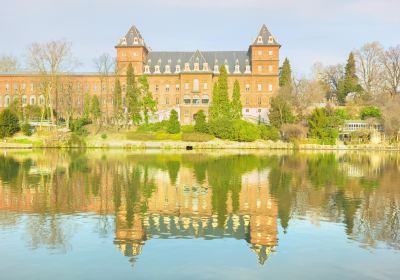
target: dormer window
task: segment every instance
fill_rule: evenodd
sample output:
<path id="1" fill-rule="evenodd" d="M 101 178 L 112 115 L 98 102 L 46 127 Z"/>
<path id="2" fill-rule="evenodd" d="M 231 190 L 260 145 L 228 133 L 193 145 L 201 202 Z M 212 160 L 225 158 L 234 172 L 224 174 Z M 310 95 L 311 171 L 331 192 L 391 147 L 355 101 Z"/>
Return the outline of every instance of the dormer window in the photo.
<path id="1" fill-rule="evenodd" d="M 208 64 L 209 63 L 203 63 L 203 71 L 209 71 Z"/>
<path id="2" fill-rule="evenodd" d="M 219 73 L 219 69 L 218 65 L 214 65 L 214 72 L 213 70 L 214 74 L 218 74 Z"/>
<path id="3" fill-rule="evenodd" d="M 149 65 L 145 65 L 144 69 L 144 73 L 146 74 L 150 74 L 150 69 Z"/>
<path id="4" fill-rule="evenodd" d="M 170 65 L 166 65 L 165 68 L 165 72 L 164 73 L 170 74 L 171 72 Z"/>
<path id="5" fill-rule="evenodd" d="M 273 41 L 274 41 L 272 36 L 269 36 L 268 39 L 268 43 L 273 43 Z"/>
<path id="6" fill-rule="evenodd" d="M 199 71 L 199 63 L 197 62 L 195 63 L 194 64 L 194 71 Z"/>
<path id="7" fill-rule="evenodd" d="M 180 73 L 181 71 L 180 65 L 176 65 L 175 72 L 176 73 Z"/>
<path id="8" fill-rule="evenodd" d="M 133 42 L 136 46 L 138 43 L 138 38 L 136 37 L 135 36 Z"/>
<path id="9" fill-rule="evenodd" d="M 245 73 L 246 74 L 250 74 L 251 73 L 251 69 L 250 65 L 246 65 L 245 70 L 244 74 Z"/>
<path id="10" fill-rule="evenodd" d="M 155 71 L 154 72 L 155 74 L 159 74 L 160 72 L 160 66 L 158 65 L 155 66 Z"/>
<path id="11" fill-rule="evenodd" d="M 262 36 L 258 36 L 257 40 L 257 44 L 258 43 L 262 44 L 263 42 Z"/>
<path id="12" fill-rule="evenodd" d="M 185 71 L 190 71 L 190 67 L 189 63 L 185 63 L 184 70 Z"/>
<path id="13" fill-rule="evenodd" d="M 234 74 L 240 74 L 240 66 L 241 65 L 237 64 L 235 66 Z"/>
<path id="14" fill-rule="evenodd" d="M 124 38 L 121 38 L 120 45 L 126 45 L 127 44 L 126 39 L 126 37 L 122 37 Z"/>

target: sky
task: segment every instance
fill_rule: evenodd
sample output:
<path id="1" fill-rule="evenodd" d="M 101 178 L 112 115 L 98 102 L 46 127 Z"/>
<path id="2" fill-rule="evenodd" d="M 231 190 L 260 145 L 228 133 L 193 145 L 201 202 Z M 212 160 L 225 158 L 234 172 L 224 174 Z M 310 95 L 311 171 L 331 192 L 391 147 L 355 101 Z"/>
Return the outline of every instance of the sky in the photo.
<path id="1" fill-rule="evenodd" d="M 379 41 L 385 47 L 400 45 L 400 0 L 229 0 L 92 0 L 0 0 L 0 55 L 13 55 L 18 57 L 23 65 L 27 47 L 34 42 L 46 42 L 51 40 L 66 39 L 72 43 L 74 56 L 82 63 L 76 71 L 95 71 L 93 59 L 106 52 L 115 57 L 115 44 L 124 36 L 131 26 L 135 25 L 141 32 L 146 42 L 154 51 L 180 51 L 247 50 L 249 45 L 253 41 L 262 25 L 265 24 L 281 45 L 281 59 L 288 57 L 297 76 L 307 76 L 314 62 L 320 62 L 325 65 L 341 63 L 345 63 L 349 52 L 368 42 Z"/>

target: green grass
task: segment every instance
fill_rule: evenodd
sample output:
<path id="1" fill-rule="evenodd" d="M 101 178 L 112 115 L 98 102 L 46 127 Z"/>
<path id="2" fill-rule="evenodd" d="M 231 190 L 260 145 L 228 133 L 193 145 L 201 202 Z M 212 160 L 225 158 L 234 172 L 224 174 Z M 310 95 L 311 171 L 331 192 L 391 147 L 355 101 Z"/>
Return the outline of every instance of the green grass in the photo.
<path id="1" fill-rule="evenodd" d="M 129 131 L 131 132 L 127 132 L 127 138 L 128 140 L 149 141 L 159 141 L 166 140 L 177 141 L 181 140 L 182 135 L 180 133 L 178 134 L 171 134 L 163 132 L 143 132 Z"/>

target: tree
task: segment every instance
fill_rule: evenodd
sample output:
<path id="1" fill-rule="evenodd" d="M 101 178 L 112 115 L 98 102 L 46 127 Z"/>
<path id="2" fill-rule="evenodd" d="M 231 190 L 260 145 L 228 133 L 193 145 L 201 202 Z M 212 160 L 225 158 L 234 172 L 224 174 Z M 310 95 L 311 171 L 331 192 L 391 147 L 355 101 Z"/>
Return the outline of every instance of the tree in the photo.
<path id="1" fill-rule="evenodd" d="M 152 93 L 149 89 L 149 84 L 147 78 L 148 77 L 144 75 L 139 78 L 139 90 L 140 94 L 143 98 L 142 105 L 142 109 L 144 117 L 145 124 L 147 125 L 149 121 L 149 116 L 150 112 L 152 114 L 156 111 L 157 105 L 156 101 L 153 98 Z"/>
<path id="2" fill-rule="evenodd" d="M 381 110 L 377 107 L 373 106 L 367 106 L 362 109 L 360 113 L 360 116 L 362 120 L 365 120 L 369 118 L 375 118 L 380 119 L 382 116 Z"/>
<path id="3" fill-rule="evenodd" d="M 269 118 L 271 125 L 277 128 L 280 128 L 283 124 L 288 123 L 293 123 L 295 118 L 294 118 L 291 107 L 287 100 L 283 95 L 279 94 L 273 98 L 271 98 L 271 106 L 269 114 Z"/>
<path id="4" fill-rule="evenodd" d="M 4 55 L 0 57 L 0 72 L 6 73 L 15 72 L 19 70 L 18 63 L 17 58 L 16 58 L 12 56 L 6 56 Z"/>
<path id="5" fill-rule="evenodd" d="M 20 130 L 19 124 L 19 120 L 17 115 L 9 109 L 4 109 L 0 114 L 0 137 L 2 138 L 6 137 L 10 137 Z"/>
<path id="6" fill-rule="evenodd" d="M 97 95 L 93 95 L 91 102 L 90 110 L 90 114 L 93 121 L 96 121 L 99 125 L 100 123 L 101 115 L 102 111 L 101 113 L 100 103 L 99 99 Z"/>
<path id="7" fill-rule="evenodd" d="M 114 89 L 113 108 L 113 113 L 115 122 L 118 123 L 122 119 L 123 115 L 122 93 L 122 91 L 120 81 L 118 77 L 116 77 L 115 80 Z"/>
<path id="8" fill-rule="evenodd" d="M 195 120 L 194 130 L 197 132 L 202 133 L 207 133 L 208 131 L 208 127 L 206 121 L 206 116 L 203 110 L 199 110 L 196 115 Z"/>
<path id="9" fill-rule="evenodd" d="M 388 88 L 389 93 L 393 98 L 396 94 L 400 92 L 400 45 L 395 46 L 397 47 L 392 47 L 383 53 L 382 59 L 382 63 L 384 67 L 384 78 Z"/>
<path id="10" fill-rule="evenodd" d="M 106 99 L 109 95 L 110 89 L 110 74 L 114 65 L 114 61 L 109 54 L 105 53 L 94 59 L 94 63 L 96 67 L 100 81 L 100 99 L 102 100 Z M 109 118 L 109 113 L 108 102 L 106 102 L 105 110 L 106 120 L 110 119 Z"/>
<path id="11" fill-rule="evenodd" d="M 241 119 L 242 115 L 242 106 L 240 98 L 241 93 L 240 92 L 240 85 L 238 80 L 235 80 L 233 89 L 232 100 L 230 104 L 231 115 L 232 119 Z"/>
<path id="12" fill-rule="evenodd" d="M 88 119 L 90 118 L 91 110 L 91 98 L 88 92 L 86 92 L 84 98 L 83 110 L 83 114 L 84 118 Z"/>
<path id="13" fill-rule="evenodd" d="M 141 120 L 140 109 L 141 106 L 139 97 L 135 78 L 134 71 L 132 64 L 131 63 L 128 65 L 127 72 L 126 97 L 127 110 L 130 121 L 131 119 L 133 123 L 134 124 L 138 124 Z"/>
<path id="14" fill-rule="evenodd" d="M 290 87 L 292 83 L 292 73 L 290 63 L 288 59 L 289 58 L 285 58 L 282 67 L 280 71 L 279 78 L 279 86 L 282 87 L 288 86 Z"/>
<path id="15" fill-rule="evenodd" d="M 168 133 L 175 134 L 179 133 L 181 128 L 180 125 L 178 118 L 178 114 L 177 111 L 173 110 L 171 110 L 167 129 Z"/>
<path id="16" fill-rule="evenodd" d="M 45 103 L 42 109 L 42 115 L 41 119 L 43 120 L 46 112 L 46 107 L 49 106 L 50 115 L 50 119 L 53 123 L 55 122 L 54 113 L 54 108 L 57 112 L 58 106 L 57 99 L 57 86 L 60 76 L 73 70 L 78 64 L 72 54 L 72 50 L 71 43 L 64 40 L 52 41 L 42 44 L 34 43 L 28 48 L 27 61 L 28 68 L 40 76 L 40 90 L 44 93 Z"/>
<path id="17" fill-rule="evenodd" d="M 210 107 L 210 115 L 211 119 L 217 119 L 223 117 L 229 117 L 230 109 L 229 97 L 228 90 L 228 80 L 227 71 L 225 65 L 221 65 L 219 69 L 220 74 L 218 80 L 214 85 L 213 92 L 213 98 L 212 103 Z"/>
<path id="18" fill-rule="evenodd" d="M 338 118 L 330 108 L 315 108 L 310 117 L 308 122 L 309 126 L 309 130 L 310 136 L 320 140 L 322 144 L 335 144 L 338 136 L 338 132 L 337 128 L 340 122 L 339 122 Z"/>
<path id="19" fill-rule="evenodd" d="M 357 67 L 357 73 L 360 80 L 360 83 L 365 93 L 370 96 L 379 93 L 382 89 L 383 81 L 383 69 L 381 61 L 383 50 L 379 42 L 366 43 L 360 50 L 355 50 L 355 55 Z"/>
<path id="20" fill-rule="evenodd" d="M 358 78 L 356 74 L 356 65 L 353 52 L 352 51 L 349 55 L 346 66 L 345 67 L 345 72 L 342 84 L 340 86 L 338 93 L 338 100 L 340 104 L 344 104 L 347 96 L 350 93 L 356 92 L 357 93 L 361 91 L 361 88 L 358 82 Z"/>
<path id="21" fill-rule="evenodd" d="M 317 74 L 319 80 L 324 82 L 329 88 L 327 92 L 327 98 L 330 100 L 336 99 L 339 100 L 340 98 L 339 96 L 343 89 L 344 70 L 343 65 L 339 64 L 335 65 L 333 65 L 325 67 L 322 66 L 317 70 L 322 72 L 318 73 Z"/>

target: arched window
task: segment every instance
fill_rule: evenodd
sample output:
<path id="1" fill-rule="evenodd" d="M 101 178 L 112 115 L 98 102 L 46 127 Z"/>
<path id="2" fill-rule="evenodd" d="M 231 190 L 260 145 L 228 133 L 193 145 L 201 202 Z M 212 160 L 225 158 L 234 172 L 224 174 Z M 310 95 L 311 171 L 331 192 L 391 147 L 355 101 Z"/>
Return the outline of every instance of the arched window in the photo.
<path id="1" fill-rule="evenodd" d="M 145 65 L 144 72 L 146 74 L 150 74 L 150 69 L 149 65 Z"/>
<path id="2" fill-rule="evenodd" d="M 207 95 L 203 95 L 202 98 L 202 104 L 208 104 L 209 102 L 209 96 Z"/>
<path id="3" fill-rule="evenodd" d="M 190 104 L 191 100 L 189 95 L 184 95 L 184 99 L 183 100 L 185 105 L 186 103 L 186 105 Z"/>
<path id="4" fill-rule="evenodd" d="M 5 97 L 4 104 L 4 106 L 7 107 L 10 105 L 10 98 L 7 94 Z"/>
<path id="5" fill-rule="evenodd" d="M 44 96 L 42 95 L 40 95 L 39 98 L 39 105 L 42 105 L 43 106 L 45 102 Z"/>
<path id="6" fill-rule="evenodd" d="M 192 103 L 196 105 L 200 104 L 200 97 L 198 95 L 194 95 L 192 101 Z"/>
<path id="7" fill-rule="evenodd" d="M 26 105 L 27 101 L 27 99 L 26 95 L 23 95 L 22 98 L 22 105 Z"/>
<path id="8" fill-rule="evenodd" d="M 198 92 L 199 90 L 199 80 L 198 79 L 194 79 L 193 82 L 193 90 L 194 92 Z"/>
<path id="9" fill-rule="evenodd" d="M 133 43 L 136 44 L 138 44 L 138 38 L 136 37 L 134 37 Z"/>

